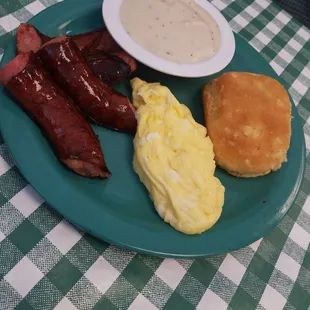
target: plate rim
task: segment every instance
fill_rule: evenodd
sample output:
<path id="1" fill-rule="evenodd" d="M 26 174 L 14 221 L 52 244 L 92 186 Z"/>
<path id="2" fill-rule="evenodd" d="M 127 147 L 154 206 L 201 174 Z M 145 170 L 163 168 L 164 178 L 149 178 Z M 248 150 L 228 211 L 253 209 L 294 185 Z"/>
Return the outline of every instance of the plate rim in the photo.
<path id="1" fill-rule="evenodd" d="M 253 238 L 248 238 L 244 243 L 237 242 L 237 246 L 233 247 L 227 247 L 224 251 L 220 251 L 212 253 L 187 254 L 181 253 L 164 253 L 153 250 L 141 248 L 137 246 L 126 244 L 120 241 L 116 241 L 95 232 L 83 224 L 82 225 L 77 223 L 69 217 L 65 215 L 66 211 L 51 203 L 50 204 L 51 199 L 46 199 L 38 185 L 30 182 L 24 168 L 20 166 L 11 150 L 11 142 L 7 142 L 6 131 L 3 127 L 3 121 L 0 121 L 0 129 L 4 139 L 15 162 L 17 167 L 29 184 L 43 197 L 45 201 L 61 214 L 64 218 L 68 219 L 68 221 L 81 228 L 92 235 L 106 242 L 137 252 L 160 257 L 183 258 L 188 258 L 207 257 L 227 253 L 244 247 L 259 239 L 272 230 L 280 222 L 294 202 L 299 191 L 301 183 L 304 177 L 306 160 L 305 138 L 301 124 L 297 108 L 295 108 L 299 117 L 298 124 L 302 133 L 302 146 L 303 152 L 301 156 L 302 158 L 299 169 L 300 173 L 295 184 L 293 195 L 287 199 L 288 203 L 285 212 L 278 213 L 276 218 L 274 218 L 272 224 L 269 225 L 269 229 L 264 230 L 263 236 L 253 236 Z M 76 3 L 77 2 L 86 3 L 82 0 L 66 0 L 66 1 L 58 3 L 42 11 L 27 22 L 33 23 L 33 20 L 44 14 L 53 7 L 59 6 L 60 7 L 69 3 Z M 6 58 L 4 52 L 0 65 L 2 67 Z M 91 3 L 98 4 L 100 0 L 92 0 L 87 3 L 88 6 L 91 1 Z M 15 36 L 9 40 L 8 46 L 15 40 Z M 5 113 L 0 113 L 0 120 L 3 120 Z M 3 110 L 2 102 L 0 102 L 0 108 Z M 274 71 L 268 62 L 267 63 L 271 70 Z M 1 94 L 7 96 L 2 89 Z M 292 105 L 294 104 L 290 95 L 290 100 Z M 283 81 L 286 88 L 287 89 L 285 81 Z M 252 48 L 248 42 L 245 42 Z M 8 48 L 6 46 L 5 52 Z M 239 35 L 244 40 L 239 34 Z"/>

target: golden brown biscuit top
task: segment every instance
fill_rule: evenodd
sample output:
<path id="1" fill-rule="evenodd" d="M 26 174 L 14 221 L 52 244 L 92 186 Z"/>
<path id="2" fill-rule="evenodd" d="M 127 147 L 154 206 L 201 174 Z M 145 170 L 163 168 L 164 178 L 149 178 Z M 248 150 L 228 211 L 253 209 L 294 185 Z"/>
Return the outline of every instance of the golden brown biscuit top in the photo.
<path id="1" fill-rule="evenodd" d="M 267 76 L 240 72 L 228 72 L 205 86 L 203 95 L 208 133 L 214 145 L 215 154 L 218 164 L 231 171 L 236 171 L 236 174 L 264 174 L 272 170 L 277 170 L 286 159 L 286 153 L 289 147 L 291 131 L 291 105 L 289 97 L 283 86 L 276 80 Z"/>

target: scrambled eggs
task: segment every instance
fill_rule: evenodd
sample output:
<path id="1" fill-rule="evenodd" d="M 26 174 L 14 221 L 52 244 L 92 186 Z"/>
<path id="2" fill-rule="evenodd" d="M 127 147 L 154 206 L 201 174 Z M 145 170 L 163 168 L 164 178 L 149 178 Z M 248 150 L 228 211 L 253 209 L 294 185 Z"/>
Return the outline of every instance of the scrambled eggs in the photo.
<path id="1" fill-rule="evenodd" d="M 195 122 L 189 109 L 184 105 L 179 103 L 167 87 L 162 86 L 158 83 L 147 83 L 135 77 L 131 82 L 133 90 L 133 103 L 137 111 L 138 127 L 134 142 L 134 159 L 133 163 L 134 169 L 148 190 L 154 203 L 156 210 L 163 219 L 177 230 L 187 234 L 199 234 L 213 226 L 220 217 L 224 200 L 224 188 L 218 179 L 214 176 L 215 166 L 213 148 L 210 138 L 206 136 L 206 128 Z"/>

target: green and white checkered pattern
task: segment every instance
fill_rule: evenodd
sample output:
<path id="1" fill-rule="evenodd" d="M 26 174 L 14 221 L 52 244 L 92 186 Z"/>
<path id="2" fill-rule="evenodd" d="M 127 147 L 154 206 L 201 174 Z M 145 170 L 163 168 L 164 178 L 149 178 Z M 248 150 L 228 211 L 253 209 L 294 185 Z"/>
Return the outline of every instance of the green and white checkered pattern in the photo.
<path id="1" fill-rule="evenodd" d="M 178 309 L 222 310 L 227 309 L 306 310 L 310 308 L 310 133 L 310 32 L 269 0 L 212 0 L 213 4 L 221 10 L 234 30 L 247 39 L 271 64 L 276 71 L 290 86 L 289 90 L 300 113 L 305 133 L 307 152 L 307 164 L 305 176 L 298 198 L 282 222 L 268 235 L 250 246 L 230 254 L 206 259 L 188 260 L 161 259 L 138 254 L 109 245 L 81 232 L 68 223 L 39 197 L 19 173 L 1 137 L 0 155 L 0 309 L 55 309 L 59 310 L 88 309 L 129 309 L 133 310 Z M 56 1 L 52 0 L 0 0 L 0 47 L 4 48 L 6 43 L 15 32 L 17 26 Z"/>

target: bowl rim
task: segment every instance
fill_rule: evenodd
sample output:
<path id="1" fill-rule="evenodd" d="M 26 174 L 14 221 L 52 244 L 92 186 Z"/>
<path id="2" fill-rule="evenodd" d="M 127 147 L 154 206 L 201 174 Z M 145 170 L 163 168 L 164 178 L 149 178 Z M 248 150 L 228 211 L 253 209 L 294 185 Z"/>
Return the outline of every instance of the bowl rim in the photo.
<path id="1" fill-rule="evenodd" d="M 160 57 L 146 50 L 132 39 L 125 30 L 120 19 L 119 10 L 123 0 L 104 0 L 102 7 L 102 13 L 105 25 L 116 42 L 129 54 L 140 62 L 149 67 L 156 70 L 170 75 L 189 78 L 209 76 L 218 72 L 225 68 L 231 61 L 235 52 L 235 40 L 233 32 L 229 24 L 225 18 L 216 7 L 207 1 L 203 0 L 194 0 L 198 5 L 207 11 L 217 24 L 219 28 L 221 36 L 221 42 L 218 50 L 214 56 L 204 61 L 192 64 L 179 64 Z"/>

